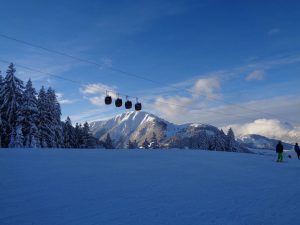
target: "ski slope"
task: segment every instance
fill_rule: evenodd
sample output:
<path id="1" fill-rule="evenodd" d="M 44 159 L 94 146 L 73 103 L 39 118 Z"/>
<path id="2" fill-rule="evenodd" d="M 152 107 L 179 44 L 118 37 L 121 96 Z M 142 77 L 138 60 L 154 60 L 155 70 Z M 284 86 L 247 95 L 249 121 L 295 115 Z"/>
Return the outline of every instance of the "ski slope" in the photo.
<path id="1" fill-rule="evenodd" d="M 300 200 L 300 162 L 292 152 L 292 159 L 286 157 L 284 163 L 275 163 L 275 154 L 268 150 L 268 154 L 253 154 L 183 150 L 46 150 L 9 149 L 11 150 L 0 150 L 0 225 L 7 225 L 161 225 L 196 225 L 200 224 L 211 225 L 266 225 L 299 224 Z"/>

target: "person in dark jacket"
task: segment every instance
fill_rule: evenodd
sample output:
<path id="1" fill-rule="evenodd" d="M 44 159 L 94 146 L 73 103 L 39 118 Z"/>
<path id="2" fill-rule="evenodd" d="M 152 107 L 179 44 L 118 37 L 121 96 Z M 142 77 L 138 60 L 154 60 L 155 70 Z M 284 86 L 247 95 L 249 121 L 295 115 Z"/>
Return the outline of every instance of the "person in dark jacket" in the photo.
<path id="1" fill-rule="evenodd" d="M 298 159 L 300 159 L 300 149 L 298 145 L 298 143 L 296 143 L 294 147 L 295 152 L 297 153 Z"/>
<path id="2" fill-rule="evenodd" d="M 282 141 L 279 141 L 276 147 L 276 153 L 278 153 L 278 157 L 277 162 L 282 162 L 283 160 L 283 146 L 281 142 Z"/>

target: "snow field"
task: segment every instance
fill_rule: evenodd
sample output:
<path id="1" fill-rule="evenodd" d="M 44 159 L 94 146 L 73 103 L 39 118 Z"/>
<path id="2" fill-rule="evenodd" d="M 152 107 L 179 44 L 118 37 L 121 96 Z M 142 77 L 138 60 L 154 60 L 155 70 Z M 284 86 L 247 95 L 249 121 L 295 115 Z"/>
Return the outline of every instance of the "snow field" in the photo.
<path id="1" fill-rule="evenodd" d="M 201 151 L 197 150 L 121 150 L 44 150 L 10 149 L 0 151 L 0 225 L 90 225 L 94 224 L 115 225 L 152 225 L 156 224 L 187 225 L 191 224 L 240 225 L 272 224 L 276 225 L 289 224 L 299 224 L 300 195 L 300 181 L 299 177 L 300 162 L 292 151 L 292 159 L 285 158 L 285 163 L 274 163 L 275 154 L 271 152 L 258 154 Z"/>

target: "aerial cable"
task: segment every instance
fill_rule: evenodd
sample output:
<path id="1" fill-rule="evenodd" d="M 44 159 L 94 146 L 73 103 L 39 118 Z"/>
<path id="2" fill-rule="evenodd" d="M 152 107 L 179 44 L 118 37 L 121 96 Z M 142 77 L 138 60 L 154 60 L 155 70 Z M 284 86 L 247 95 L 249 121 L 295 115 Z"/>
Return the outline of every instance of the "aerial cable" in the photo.
<path id="1" fill-rule="evenodd" d="M 86 83 L 78 81 L 71 79 L 65 78 L 61 76 L 52 73 L 46 72 L 36 69 L 26 66 L 19 64 L 14 64 L 17 66 L 33 72 L 35 72 L 49 76 L 66 81 L 67 81 L 80 86 L 84 85 L 88 85 L 88 83 Z M 223 115 L 240 117 L 241 118 L 251 119 L 253 118 L 233 114 L 223 113 L 225 112 L 210 109 L 198 108 L 192 108 L 192 110 L 206 111 L 209 112 L 223 114 Z M 139 102 L 138 97 L 132 96 L 118 92 L 118 98 L 121 96 L 126 96 L 126 100 L 128 100 L 128 98 L 134 98 L 136 99 L 135 110 L 138 111 L 142 109 L 142 104 Z M 113 90 L 106 90 L 105 92 L 106 96 L 104 101 L 105 101 L 106 106 L 112 103 L 112 97 L 108 94 L 116 91 Z M 171 103 L 166 101 L 156 100 L 154 101 L 159 102 L 163 104 L 174 106 L 180 108 L 186 108 L 186 106 L 178 104 Z M 9 64 L 10 62 L 6 60 L 4 60 L 0 58 L 0 62 L 6 63 Z M 146 100 L 148 99 L 146 98 L 142 98 Z"/>
<path id="2" fill-rule="evenodd" d="M 55 50 L 45 47 L 38 45 L 25 41 L 0 33 L 0 37 L 13 41 L 26 45 L 31 47 L 36 48 L 56 54 L 66 57 L 68 57 L 78 61 L 87 63 L 98 67 L 102 69 L 103 68 L 103 64 L 98 63 L 91 60 L 85 59 L 60 51 Z M 142 76 L 119 69 L 110 67 L 105 68 L 107 69 L 116 72 L 117 72 L 124 75 L 133 77 L 147 81 L 164 86 L 167 86 L 180 91 L 184 90 L 190 93 L 192 92 L 188 89 L 184 88 L 178 88 L 168 84 L 161 82 Z M 275 114 L 270 113 L 259 110 L 254 109 L 234 103 L 227 101 L 218 99 L 214 97 L 209 98 L 214 101 L 224 103 L 228 105 L 230 105 L 249 111 L 261 113 L 270 116 L 285 119 Z M 204 94 L 199 94 L 204 96 L 206 95 Z"/>

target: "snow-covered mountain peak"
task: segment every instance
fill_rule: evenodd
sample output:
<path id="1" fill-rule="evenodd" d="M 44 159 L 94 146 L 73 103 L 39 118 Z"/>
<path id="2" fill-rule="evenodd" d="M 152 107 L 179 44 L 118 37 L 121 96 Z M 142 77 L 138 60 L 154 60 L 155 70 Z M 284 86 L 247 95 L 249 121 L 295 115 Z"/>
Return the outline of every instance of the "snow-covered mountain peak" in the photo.
<path id="1" fill-rule="evenodd" d="M 117 123 L 117 124 L 126 123 L 134 123 L 137 125 L 146 122 L 152 122 L 155 120 L 160 120 L 158 117 L 152 114 L 142 111 L 131 111 L 120 114 L 119 114 L 113 118 L 113 121 Z M 107 121 L 109 121 L 108 119 Z"/>
<path id="2" fill-rule="evenodd" d="M 133 111 L 120 114 L 109 120 L 94 122 L 90 124 L 91 131 L 95 137 L 104 142 L 109 133 L 115 147 L 120 148 L 126 148 L 130 141 L 135 142 L 141 147 L 146 140 L 150 143 L 155 138 L 161 146 L 181 148 L 195 148 L 210 149 L 214 148 L 223 150 L 227 149 L 234 150 L 238 150 L 233 146 L 231 147 L 225 146 L 226 135 L 223 133 L 216 127 L 206 124 L 197 123 L 177 125 L 160 118 L 150 113 L 142 111 L 137 112 Z M 219 137 L 219 141 L 215 141 L 215 137 Z"/>
<path id="3" fill-rule="evenodd" d="M 133 140 L 144 141 L 146 138 L 150 140 L 155 132 L 159 138 L 163 138 L 164 134 L 164 131 L 169 123 L 150 113 L 142 111 L 137 112 L 135 111 L 130 111 L 118 115 L 111 119 L 103 121 L 92 122 L 90 125 L 91 130 L 94 135 L 101 140 L 105 139 L 107 134 L 109 133 L 112 139 L 116 142 L 118 147 L 126 147 L 125 145 L 130 139 Z"/>

